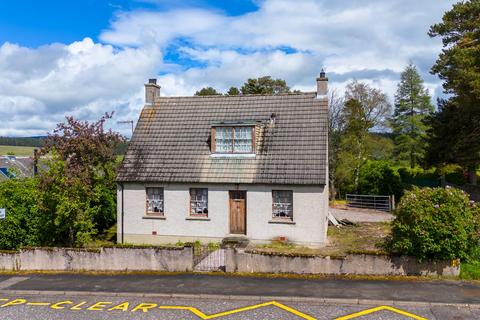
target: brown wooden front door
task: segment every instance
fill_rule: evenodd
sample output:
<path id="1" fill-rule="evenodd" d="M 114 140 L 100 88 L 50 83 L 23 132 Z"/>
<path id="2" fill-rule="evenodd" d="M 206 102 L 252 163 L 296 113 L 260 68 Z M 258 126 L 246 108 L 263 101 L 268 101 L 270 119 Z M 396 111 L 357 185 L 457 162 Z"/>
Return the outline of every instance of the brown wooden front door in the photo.
<path id="1" fill-rule="evenodd" d="M 233 190 L 229 192 L 230 221 L 230 234 L 246 234 L 246 191 Z"/>

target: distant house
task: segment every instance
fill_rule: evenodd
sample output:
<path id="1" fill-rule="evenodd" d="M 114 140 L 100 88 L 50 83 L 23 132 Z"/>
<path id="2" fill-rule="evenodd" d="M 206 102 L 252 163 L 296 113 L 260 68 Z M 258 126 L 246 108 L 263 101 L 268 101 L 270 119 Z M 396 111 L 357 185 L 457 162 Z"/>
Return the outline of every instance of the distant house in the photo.
<path id="1" fill-rule="evenodd" d="M 33 176 L 34 172 L 34 161 L 33 157 L 19 157 L 11 155 L 5 156 L 0 156 L 0 181 L 10 179 L 14 177 L 29 177 Z"/>
<path id="2" fill-rule="evenodd" d="M 293 94 L 186 97 L 160 97 L 160 87 L 153 78 L 146 85 L 146 104 L 142 111 L 133 136 L 118 174 L 118 240 L 123 242 L 152 244 L 182 241 L 219 241 L 226 237 L 237 236 L 244 237 L 259 244 L 282 236 L 295 243 L 313 246 L 323 246 L 326 239 L 328 203 L 328 148 L 327 125 L 328 120 L 327 79 L 323 72 L 317 80 L 317 92 Z"/>

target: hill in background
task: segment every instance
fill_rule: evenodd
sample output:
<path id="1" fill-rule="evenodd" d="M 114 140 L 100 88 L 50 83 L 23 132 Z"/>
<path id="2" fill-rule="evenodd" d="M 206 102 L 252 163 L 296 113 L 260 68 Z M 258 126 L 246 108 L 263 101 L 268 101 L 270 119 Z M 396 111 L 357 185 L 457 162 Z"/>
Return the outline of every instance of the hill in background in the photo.
<path id="1" fill-rule="evenodd" d="M 0 137 L 0 146 L 14 146 L 33 147 L 41 147 L 44 142 L 46 138 L 45 136 L 39 136 L 37 137 Z"/>
<path id="2" fill-rule="evenodd" d="M 38 136 L 36 137 L 0 137 L 0 156 L 3 155 L 28 156 L 33 156 L 34 149 L 42 147 L 43 143 L 45 142 L 46 136 Z M 123 155 L 125 152 L 128 143 L 123 143 L 118 146 L 116 151 L 117 155 Z"/>

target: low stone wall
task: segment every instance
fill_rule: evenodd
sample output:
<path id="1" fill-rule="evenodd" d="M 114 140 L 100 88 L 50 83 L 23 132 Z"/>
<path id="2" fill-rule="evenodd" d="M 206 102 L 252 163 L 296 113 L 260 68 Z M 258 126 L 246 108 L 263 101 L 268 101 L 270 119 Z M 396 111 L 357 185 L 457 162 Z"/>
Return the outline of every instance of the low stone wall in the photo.
<path id="1" fill-rule="evenodd" d="M 29 271 L 40 270 L 63 271 L 157 271 L 182 272 L 194 270 L 194 259 L 192 246 L 182 248 L 111 248 L 89 249 L 50 248 L 23 249 L 17 252 L 7 253 L 0 253 L 0 270 L 9 271 Z M 225 271 L 230 272 L 255 273 L 283 273 L 306 274 L 355 275 L 413 275 L 436 276 L 458 276 L 460 272 L 460 266 L 452 266 L 452 262 L 430 262 L 418 263 L 415 258 L 402 256 L 396 257 L 380 255 L 354 254 L 339 258 L 323 257 L 296 257 L 271 254 L 265 254 L 227 248 L 225 252 Z"/>
<path id="2" fill-rule="evenodd" d="M 0 253 L 0 270 L 22 271 L 39 270 L 68 271 L 168 271 L 172 272 L 193 271 L 193 248 L 189 247 L 184 248 L 112 248 L 90 249 L 48 248 L 23 249 L 16 253 Z"/>
<path id="3" fill-rule="evenodd" d="M 452 266 L 452 262 L 429 262 L 419 263 L 415 258 L 402 256 L 398 257 L 392 257 L 384 255 L 351 254 L 341 258 L 321 257 L 297 257 L 244 252 L 239 251 L 235 253 L 232 248 L 227 254 L 227 270 L 232 271 L 248 273 L 284 273 L 307 274 L 350 275 L 411 275 L 434 276 L 458 276 L 460 272 L 460 266 Z"/>

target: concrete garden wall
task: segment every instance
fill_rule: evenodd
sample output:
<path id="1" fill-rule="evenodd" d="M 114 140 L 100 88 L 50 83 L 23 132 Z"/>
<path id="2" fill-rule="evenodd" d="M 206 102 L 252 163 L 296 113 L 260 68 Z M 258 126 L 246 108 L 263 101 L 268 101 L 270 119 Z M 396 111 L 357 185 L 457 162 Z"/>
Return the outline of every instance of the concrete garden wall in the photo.
<path id="1" fill-rule="evenodd" d="M 254 253 L 250 252 L 239 252 L 235 253 L 229 250 L 227 261 L 231 264 L 227 268 L 228 271 L 232 271 L 250 273 L 285 273 L 308 274 L 353 275 L 412 275 L 435 276 L 458 276 L 460 272 L 460 265 L 453 266 L 451 261 L 433 262 L 427 262 L 419 263 L 415 258 L 403 256 L 397 257 L 382 255 L 352 254 L 340 258 L 322 257 L 297 257 Z"/>
<path id="2" fill-rule="evenodd" d="M 181 272 L 194 270 L 194 254 L 192 246 L 183 248 L 111 248 L 89 249 L 49 248 L 23 249 L 18 252 L 6 253 L 0 253 L 0 270 L 9 271 L 28 271 L 41 270 L 64 271 L 158 271 Z M 256 273 L 328 274 L 333 275 L 413 275 L 436 276 L 458 276 L 460 272 L 460 266 L 452 266 L 452 262 L 430 262 L 418 263 L 413 257 L 393 257 L 381 255 L 353 254 L 341 258 L 285 256 L 274 254 L 263 254 L 229 248 L 225 249 L 225 260 L 223 264 L 227 272 Z"/>
<path id="3" fill-rule="evenodd" d="M 183 248 L 112 248 L 90 249 L 46 248 L 23 249 L 16 253 L 0 253 L 0 270 L 24 271 L 35 270 L 76 271 L 165 271 L 176 272 L 189 271 L 193 270 L 193 250 L 190 246 Z"/>

